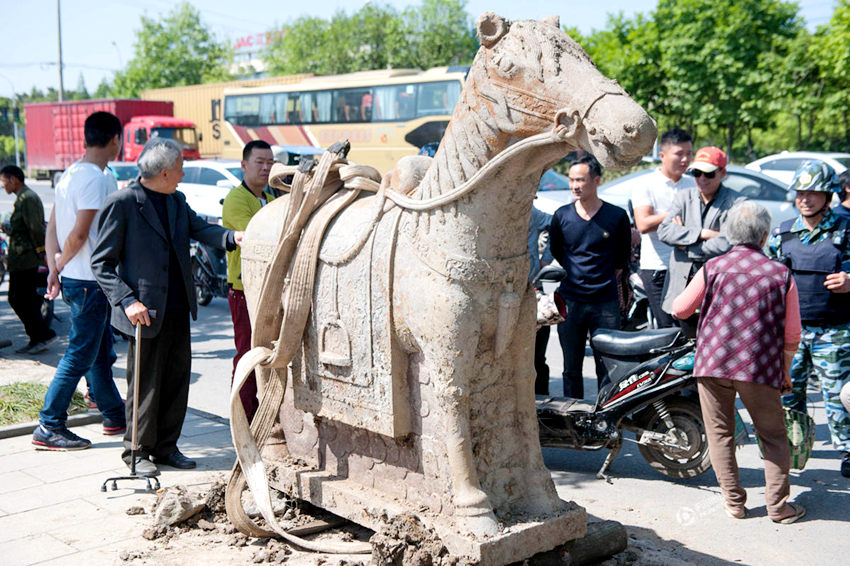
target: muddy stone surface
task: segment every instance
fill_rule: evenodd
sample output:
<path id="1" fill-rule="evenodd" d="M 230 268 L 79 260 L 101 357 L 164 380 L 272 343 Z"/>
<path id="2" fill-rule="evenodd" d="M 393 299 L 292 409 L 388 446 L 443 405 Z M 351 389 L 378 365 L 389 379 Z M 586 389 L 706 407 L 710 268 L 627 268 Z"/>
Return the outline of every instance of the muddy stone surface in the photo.
<path id="1" fill-rule="evenodd" d="M 281 540 L 268 538 L 254 539 L 237 532 L 226 517 L 224 506 L 225 476 L 204 492 L 187 491 L 188 496 L 205 504 L 201 511 L 185 521 L 169 527 L 155 527 L 152 522 L 158 507 L 154 501 L 128 506 L 127 514 L 137 516 L 140 534 L 146 539 L 130 548 L 119 549 L 119 564 L 181 566 L 197 563 L 214 566 L 237 564 L 285 564 L 293 566 L 363 566 L 374 564 L 384 566 L 472 566 L 473 562 L 451 556 L 436 535 L 425 527 L 413 516 L 405 515 L 387 521 L 385 531 L 375 533 L 349 523 L 309 537 L 313 540 L 339 541 L 368 540 L 374 545 L 372 555 L 336 555 L 305 552 Z M 656 565 L 661 566 L 680 566 L 693 563 L 688 557 L 688 551 L 680 546 L 671 546 L 663 541 L 637 537 L 635 533 L 630 533 L 628 550 L 598 564 L 606 566 Z M 285 529 L 302 526 L 318 519 L 329 519 L 333 516 L 308 504 L 288 502 L 286 513 L 278 517 Z M 532 558 L 527 564 L 537 564 Z"/>

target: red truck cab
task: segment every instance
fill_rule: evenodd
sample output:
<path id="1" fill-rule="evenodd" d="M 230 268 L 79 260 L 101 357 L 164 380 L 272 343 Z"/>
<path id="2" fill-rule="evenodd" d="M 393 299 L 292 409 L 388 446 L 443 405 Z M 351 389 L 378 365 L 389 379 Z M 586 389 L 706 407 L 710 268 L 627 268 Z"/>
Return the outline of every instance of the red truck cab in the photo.
<path id="1" fill-rule="evenodd" d="M 172 139 L 179 143 L 183 149 L 183 160 L 200 159 L 198 143 L 199 141 L 194 122 L 167 116 L 148 115 L 133 117 L 125 124 L 123 138 L 123 155 L 125 161 L 136 161 L 140 154 L 146 142 L 153 137 L 162 137 Z"/>

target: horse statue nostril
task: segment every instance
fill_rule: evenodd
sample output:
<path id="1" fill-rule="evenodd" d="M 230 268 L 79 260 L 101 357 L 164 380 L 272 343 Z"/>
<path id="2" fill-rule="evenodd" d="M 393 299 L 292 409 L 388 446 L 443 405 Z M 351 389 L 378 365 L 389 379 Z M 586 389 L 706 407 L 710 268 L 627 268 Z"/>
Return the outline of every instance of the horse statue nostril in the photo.
<path id="1" fill-rule="evenodd" d="M 633 125 L 629 123 L 625 123 L 623 127 L 624 131 L 628 134 L 632 134 L 636 132 L 637 130 L 634 125 Z"/>

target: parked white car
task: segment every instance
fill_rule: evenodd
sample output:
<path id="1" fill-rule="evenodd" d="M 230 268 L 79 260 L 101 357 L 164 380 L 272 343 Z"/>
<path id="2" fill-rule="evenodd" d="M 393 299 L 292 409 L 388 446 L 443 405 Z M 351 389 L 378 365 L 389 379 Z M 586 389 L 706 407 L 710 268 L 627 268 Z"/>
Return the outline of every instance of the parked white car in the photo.
<path id="1" fill-rule="evenodd" d="M 184 193 L 188 204 L 197 214 L 219 219 L 222 215 L 222 202 L 230 190 L 242 183 L 243 175 L 240 160 L 194 160 L 183 162 L 184 177 L 183 181 L 179 183 L 177 189 Z"/>
<path id="2" fill-rule="evenodd" d="M 783 220 L 795 217 L 797 212 L 793 202 L 794 195 L 781 182 L 757 172 L 735 165 L 728 165 L 727 176 L 723 181 L 724 185 L 765 206 L 772 214 L 772 226 L 778 226 Z M 643 176 L 649 174 L 654 168 L 648 168 L 616 179 L 599 187 L 598 194 L 601 199 L 622 208 L 631 214 L 629 203 L 633 192 Z M 573 201 L 571 191 L 539 191 L 533 205 L 552 215 L 559 207 Z"/>
<path id="3" fill-rule="evenodd" d="M 808 152 L 792 152 L 784 151 L 780 153 L 767 156 L 747 164 L 746 168 L 763 173 L 780 181 L 785 187 L 789 186 L 797 169 L 807 160 L 819 160 L 828 163 L 838 175 L 850 167 L 850 153 Z"/>

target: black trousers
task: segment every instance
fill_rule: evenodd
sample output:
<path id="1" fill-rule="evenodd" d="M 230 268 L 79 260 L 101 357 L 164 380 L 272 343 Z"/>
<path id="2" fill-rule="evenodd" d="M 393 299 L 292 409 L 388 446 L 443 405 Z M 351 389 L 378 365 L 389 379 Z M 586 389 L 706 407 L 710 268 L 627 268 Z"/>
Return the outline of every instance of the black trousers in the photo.
<path id="1" fill-rule="evenodd" d="M 38 287 L 44 285 L 44 275 L 39 276 L 37 266 L 30 269 L 9 272 L 9 281 L 8 300 L 10 305 L 23 324 L 26 332 L 31 342 L 40 342 L 46 340 L 52 336 L 49 326 L 44 320 L 40 312 L 42 297 L 35 291 Z"/>
<path id="2" fill-rule="evenodd" d="M 175 452 L 182 427 L 187 407 L 191 370 L 191 359 L 189 313 L 185 312 L 166 313 L 159 334 L 153 338 L 145 338 L 141 340 L 138 435 L 140 447 L 136 456 L 150 456 L 164 458 Z M 127 431 L 124 438 L 122 459 L 129 464 L 132 442 L 133 404 L 132 399 L 135 376 L 134 371 L 135 339 L 131 338 L 129 343 L 127 376 L 128 388 L 126 407 Z"/>
<path id="3" fill-rule="evenodd" d="M 551 326 L 543 326 L 536 332 L 534 365 L 536 374 L 535 383 L 535 395 L 549 395 L 549 383 L 550 377 L 549 368 L 546 362 L 546 352 L 550 335 Z"/>
<path id="4" fill-rule="evenodd" d="M 658 328 L 666 328 L 676 326 L 671 314 L 662 311 L 663 293 L 667 272 L 666 270 L 644 270 L 640 269 L 638 273 L 646 292 L 651 311 L 655 319 Z"/>

